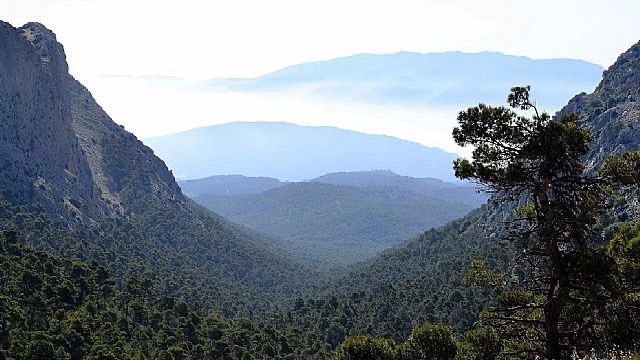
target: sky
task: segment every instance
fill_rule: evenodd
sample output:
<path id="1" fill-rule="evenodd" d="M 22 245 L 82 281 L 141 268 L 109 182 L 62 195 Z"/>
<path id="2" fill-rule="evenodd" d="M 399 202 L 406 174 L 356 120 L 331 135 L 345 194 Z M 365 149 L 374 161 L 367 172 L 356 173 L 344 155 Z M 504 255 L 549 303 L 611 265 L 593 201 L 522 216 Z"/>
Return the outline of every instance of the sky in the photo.
<path id="1" fill-rule="evenodd" d="M 71 73 L 85 84 L 116 122 L 143 138 L 212 124 L 241 120 L 282 120 L 307 125 L 332 125 L 354 130 L 391 135 L 455 151 L 450 142 L 445 144 L 425 126 L 420 127 L 418 119 L 433 115 L 426 111 L 419 113 L 339 103 L 315 103 L 296 94 L 207 94 L 155 88 L 127 78 L 133 76 L 158 75 L 197 79 L 259 76 L 289 65 L 362 53 L 370 53 L 463 51 L 467 52 L 494 51 L 537 58 L 572 58 L 585 60 L 607 67 L 624 51 L 640 39 L 640 1 L 636 0 L 395 0 L 391 1 L 369 0 L 184 0 L 176 1 L 154 0 L 0 0 L 0 18 L 18 27 L 31 20 L 41 22 L 56 33 L 59 41 L 64 44 Z"/>

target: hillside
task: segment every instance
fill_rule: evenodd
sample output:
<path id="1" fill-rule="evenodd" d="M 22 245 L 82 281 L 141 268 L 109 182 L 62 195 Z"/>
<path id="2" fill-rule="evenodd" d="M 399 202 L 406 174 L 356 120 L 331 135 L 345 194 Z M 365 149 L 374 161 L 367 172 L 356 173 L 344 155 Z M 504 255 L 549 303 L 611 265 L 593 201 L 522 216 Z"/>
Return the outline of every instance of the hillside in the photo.
<path id="1" fill-rule="evenodd" d="M 554 112 L 565 105 L 567 100 L 579 92 L 596 87 L 603 71 L 600 66 L 582 61 L 567 59 L 554 59 L 538 60 L 492 52 L 472 53 L 451 52 L 437 53 L 426 53 L 400 52 L 392 54 L 362 54 L 323 61 L 294 65 L 254 79 L 210 80 L 207 86 L 213 89 L 226 89 L 236 91 L 289 91 L 299 89 L 309 94 L 325 98 L 386 104 L 450 107 L 460 108 L 480 102 L 493 103 L 502 103 L 506 92 L 513 86 L 527 84 L 532 85 L 539 103 L 544 108 Z"/>
<path id="2" fill-rule="evenodd" d="M 21 245 L 21 240 L 13 231 L 2 231 L 0 235 L 0 281 L 3 285 L 0 289 L 0 324 L 0 357 L 10 359 L 82 359 L 86 358 L 117 359 L 151 358 L 156 359 L 195 359 L 208 358 L 225 359 L 258 358 L 300 359 L 303 339 L 294 337 L 283 331 L 275 330 L 271 324 L 251 323 L 246 320 L 228 321 L 198 305 L 169 296 L 154 288 L 154 280 L 147 278 L 130 278 L 125 287 L 118 287 L 106 269 L 98 265 L 56 256 Z"/>
<path id="3" fill-rule="evenodd" d="M 408 335 L 411 328 L 422 321 L 445 322 L 465 330 L 476 321 L 477 312 L 490 298 L 487 293 L 483 293 L 463 283 L 463 276 L 467 271 L 471 260 L 478 258 L 487 260 L 490 266 L 505 264 L 509 261 L 508 249 L 492 239 L 496 236 L 497 225 L 511 213 L 510 209 L 490 202 L 490 205 L 437 229 L 430 230 L 398 247 L 389 250 L 369 261 L 363 268 L 345 276 L 326 289 L 328 298 L 337 298 L 340 305 L 329 311 L 314 305 L 315 301 L 306 302 L 298 313 L 298 321 L 311 316 L 334 316 L 339 319 L 348 310 L 352 321 L 340 330 L 344 332 L 366 332 L 398 339 Z M 606 71 L 600 84 L 592 94 L 579 94 L 560 113 L 577 113 L 585 126 L 592 129 L 594 138 L 588 158 L 594 171 L 608 153 L 640 150 L 640 114 L 637 100 L 640 87 L 640 42 L 626 52 Z M 626 221 L 639 219 L 637 192 L 627 193 L 621 201 L 625 211 L 616 210 L 607 221 Z M 314 325 L 312 333 L 323 330 Z"/>
<path id="4" fill-rule="evenodd" d="M 201 179 L 196 179 L 181 181 L 177 181 L 183 193 L 191 198 L 208 194 L 226 196 L 254 194 L 269 190 L 286 184 L 274 178 L 260 177 L 249 177 L 238 175 L 217 175 Z"/>
<path id="5" fill-rule="evenodd" d="M 210 194 L 194 197 L 195 201 L 233 221 L 273 236 L 277 245 L 285 251 L 312 263 L 320 263 L 320 268 L 346 265 L 365 260 L 373 255 L 429 228 L 441 225 L 451 220 L 462 216 L 473 209 L 472 205 L 434 198 L 400 188 L 372 186 L 362 187 L 342 186 L 313 182 L 287 184 L 261 193 L 236 196 Z"/>
<path id="6" fill-rule="evenodd" d="M 375 169 L 388 169 L 394 172 L 416 177 L 430 177 L 451 181 L 455 180 L 451 166 L 457 155 L 387 136 L 366 134 L 329 127 L 306 127 L 283 123 L 256 122 L 252 123 L 232 123 L 197 129 L 175 134 L 145 139 L 145 143 L 161 158 L 165 161 L 179 179 L 194 179 L 217 175 L 265 176 L 287 181 L 299 181 L 311 179 L 328 173 L 346 171 L 365 171 Z"/>
<path id="7" fill-rule="evenodd" d="M 415 178 L 407 176 L 402 176 L 387 170 L 379 170 L 377 171 L 355 172 L 347 172 L 327 174 L 311 180 L 313 182 L 318 182 L 330 184 L 363 187 L 377 186 L 378 187 L 389 187 L 401 189 L 424 195 L 428 197 L 466 204 L 477 208 L 487 202 L 488 195 L 477 189 L 471 184 L 446 182 L 438 179 L 430 178 Z"/>
<path id="8" fill-rule="evenodd" d="M 17 227 L 21 239 L 35 247 L 61 255 L 95 261 L 107 268 L 121 284 L 128 276 L 145 274 L 167 274 L 158 285 L 164 291 L 222 310 L 229 316 L 270 307 L 284 295 L 300 290 L 305 274 L 296 263 L 272 250 L 264 236 L 230 223 L 195 204 L 183 195 L 172 174 L 161 160 L 146 146 L 111 120 L 82 85 L 69 75 L 63 48 L 52 32 L 40 24 L 30 23 L 19 29 L 0 22 L 0 147 L 3 170 L 0 175 L 0 195 L 8 201 L 0 219 L 3 227 Z"/>
<path id="9" fill-rule="evenodd" d="M 470 286 L 463 281 L 472 259 L 485 258 L 491 266 L 506 264 L 511 255 L 491 239 L 495 222 L 494 205 L 475 210 L 466 216 L 438 228 L 432 229 L 378 255 L 359 268 L 334 281 L 324 289 L 323 295 L 301 301 L 293 313 L 292 326 L 302 329 L 310 336 L 317 336 L 331 343 L 340 343 L 347 333 L 367 334 L 399 340 L 407 337 L 413 328 L 424 323 L 444 323 L 454 326 L 458 331 L 463 332 L 470 329 L 476 321 L 479 313 L 495 294 L 490 291 Z M 338 336 L 337 340 L 326 334 Z M 347 317 L 349 322 L 340 322 Z M 321 319 L 333 319 L 328 322 Z"/>

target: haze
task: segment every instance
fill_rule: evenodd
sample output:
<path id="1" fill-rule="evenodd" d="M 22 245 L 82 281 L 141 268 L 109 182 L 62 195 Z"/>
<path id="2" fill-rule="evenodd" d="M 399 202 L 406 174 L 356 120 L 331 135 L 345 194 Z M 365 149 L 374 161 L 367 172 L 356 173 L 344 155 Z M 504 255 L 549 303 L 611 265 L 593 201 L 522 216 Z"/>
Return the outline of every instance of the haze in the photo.
<path id="1" fill-rule="evenodd" d="M 639 38 L 640 2 L 632 0 L 597 1 L 593 0 L 549 1 L 423 1 L 411 0 L 389 1 L 296 1 L 292 0 L 260 1 L 141 1 L 107 0 L 83 1 L 42 0 L 38 1 L 2 2 L 0 11 L 8 21 L 17 26 L 29 21 L 45 22 L 65 45 L 71 73 L 88 86 L 96 98 L 118 123 L 142 138 L 233 121 L 285 121 L 303 125 L 329 125 L 363 132 L 390 135 L 451 151 L 460 151 L 451 142 L 449 133 L 455 119 L 457 108 L 405 107 L 312 99 L 300 92 L 257 93 L 200 91 L 149 81 L 148 76 L 171 76 L 192 79 L 255 77 L 290 65 L 363 53 L 464 51 L 468 52 L 493 51 L 536 58 L 569 58 L 585 60 L 606 67 Z"/>

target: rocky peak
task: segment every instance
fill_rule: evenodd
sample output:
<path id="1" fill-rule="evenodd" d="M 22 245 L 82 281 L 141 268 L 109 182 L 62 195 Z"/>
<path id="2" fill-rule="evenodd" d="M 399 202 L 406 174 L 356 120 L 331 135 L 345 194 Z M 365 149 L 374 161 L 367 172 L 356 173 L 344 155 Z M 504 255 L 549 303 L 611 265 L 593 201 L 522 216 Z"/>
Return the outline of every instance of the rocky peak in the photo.
<path id="1" fill-rule="evenodd" d="M 31 206 L 35 203 L 55 218 L 72 221 L 93 216 L 97 210 L 98 202 L 92 183 L 90 171 L 72 127 L 71 98 L 64 81 L 69 76 L 62 46 L 55 41 L 55 35 L 43 26 L 33 23 L 17 29 L 6 23 L 0 23 L 0 169 L 0 193 L 13 202 Z"/>
<path id="2" fill-rule="evenodd" d="M 14 203 L 43 207 L 49 215 L 67 222 L 90 222 L 104 217 L 139 212 L 141 203 L 185 206 L 186 201 L 172 175 L 163 162 L 159 159 L 133 135 L 114 122 L 97 103 L 88 90 L 70 75 L 63 46 L 57 41 L 55 33 L 38 23 L 29 23 L 19 28 L 0 22 L 0 170 L 0 193 Z"/>
<path id="3" fill-rule="evenodd" d="M 51 75 L 63 75 L 69 73 L 63 46 L 58 42 L 54 33 L 43 25 L 36 22 L 30 22 L 18 29 L 18 33 L 32 45 L 36 52 L 40 57 L 41 66 L 49 71 Z"/>
<path id="4" fill-rule="evenodd" d="M 603 78 L 595 93 L 601 93 L 611 99 L 614 103 L 626 101 L 636 101 L 640 92 L 640 42 L 638 42 L 619 57 L 615 63 L 607 70 L 603 73 Z"/>
<path id="5" fill-rule="evenodd" d="M 575 113 L 579 115 L 582 123 L 591 128 L 594 134 L 594 142 L 588 155 L 589 159 L 589 170 L 597 170 L 609 154 L 640 150 L 640 137 L 640 42 L 632 46 L 629 50 L 622 54 L 612 66 L 604 72 L 602 81 L 592 94 L 583 93 L 576 96 L 558 114 Z"/>

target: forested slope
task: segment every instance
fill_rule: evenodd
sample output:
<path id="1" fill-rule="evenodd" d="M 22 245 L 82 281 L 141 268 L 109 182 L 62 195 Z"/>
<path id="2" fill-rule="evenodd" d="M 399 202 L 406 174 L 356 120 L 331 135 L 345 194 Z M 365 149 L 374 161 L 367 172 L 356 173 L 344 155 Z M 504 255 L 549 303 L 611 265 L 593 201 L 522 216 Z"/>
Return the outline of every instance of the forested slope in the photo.
<path id="1" fill-rule="evenodd" d="M 5 169 L 0 180 L 0 190 L 8 206 L 22 206 L 18 212 L 7 210 L 3 212 L 3 224 L 15 223 L 23 239 L 39 249 L 46 249 L 57 254 L 98 261 L 109 269 L 120 282 L 131 276 L 149 273 L 162 278 L 165 290 L 221 310 L 230 315 L 268 308 L 288 294 L 305 288 L 307 271 L 300 272 L 300 265 L 271 249 L 265 237 L 230 223 L 195 204 L 183 195 L 172 174 L 150 149 L 110 119 L 84 87 L 69 75 L 62 45 L 57 42 L 54 34 L 41 24 L 31 23 L 17 29 L 6 23 L 0 23 L 0 39 L 4 47 L 0 55 L 2 136 L 0 142 Z M 23 217 L 33 215 L 41 220 L 43 227 L 21 223 Z M 49 245 L 49 232 L 65 232 L 64 240 Z"/>
<path id="2" fill-rule="evenodd" d="M 220 195 L 204 195 L 193 198 L 197 202 L 235 222 L 272 235 L 276 245 L 284 251 L 322 268 L 330 268 L 361 262 L 381 251 L 423 231 L 464 215 L 474 208 L 470 205 L 430 197 L 414 192 L 394 187 L 380 187 L 372 186 L 362 187 L 342 186 L 313 182 L 288 184 L 261 193 L 236 196 Z"/>
<path id="3" fill-rule="evenodd" d="M 201 359 L 205 358 L 228 359 L 268 358 L 299 359 L 304 357 L 300 350 L 311 346 L 303 339 L 276 329 L 270 324 L 252 322 L 248 320 L 227 321 L 215 314 L 211 314 L 194 302 L 186 302 L 158 290 L 156 279 L 131 277 L 123 287 L 119 287 L 106 269 L 98 265 L 54 256 L 25 246 L 19 235 L 6 229 L 0 235 L 0 299 L 0 357 L 10 359 L 123 359 L 151 358 L 156 359 Z M 53 238 L 46 242 L 55 243 Z"/>
<path id="4" fill-rule="evenodd" d="M 355 314 L 345 329 L 360 328 L 356 332 L 398 337 L 408 336 L 412 325 L 421 321 L 427 313 L 430 321 L 450 323 L 464 329 L 472 325 L 481 309 L 491 297 L 484 295 L 463 282 L 463 276 L 469 269 L 470 261 L 475 258 L 487 260 L 490 265 L 505 265 L 510 258 L 508 245 L 503 247 L 497 240 L 500 225 L 512 215 L 514 207 L 493 204 L 440 228 L 429 231 L 423 235 L 386 252 L 368 262 L 362 269 L 347 276 L 328 288 L 329 296 L 335 296 L 338 302 L 349 304 Z M 591 171 L 597 170 L 609 154 L 640 150 L 640 97 L 640 42 L 626 52 L 604 73 L 602 82 L 592 94 L 579 94 L 559 114 L 575 113 L 580 117 L 582 125 L 590 128 L 594 135 L 587 158 Z M 633 191 L 615 195 L 613 202 L 615 208 L 602 220 L 604 226 L 612 226 L 619 222 L 637 220 L 640 216 L 637 192 Z M 354 295 L 359 293 L 369 301 L 361 303 L 353 300 Z M 603 234 L 610 237 L 612 233 L 608 230 Z M 374 317 L 380 313 L 385 313 L 384 317 Z M 385 309 L 380 311 L 370 309 Z"/>

